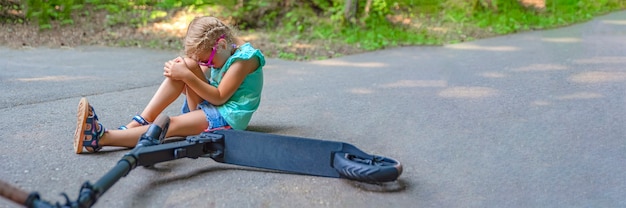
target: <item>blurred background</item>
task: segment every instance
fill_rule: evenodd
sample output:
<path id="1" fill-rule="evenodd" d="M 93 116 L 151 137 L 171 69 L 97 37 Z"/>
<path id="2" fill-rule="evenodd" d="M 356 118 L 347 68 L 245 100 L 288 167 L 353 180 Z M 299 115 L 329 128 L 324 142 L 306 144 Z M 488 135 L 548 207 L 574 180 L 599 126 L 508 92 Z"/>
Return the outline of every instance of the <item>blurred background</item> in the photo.
<path id="1" fill-rule="evenodd" d="M 614 11 L 626 9 L 626 1 L 622 0 L 282 0 L 181 0 L 0 0 L 0 23 L 3 28 L 0 32 L 0 46 L 15 48 L 28 47 L 74 47 L 84 45 L 99 45 L 119 47 L 136 47 L 175 50 L 183 49 L 180 42 L 192 17 L 204 15 L 216 16 L 236 28 L 240 36 L 262 49 L 268 57 L 303 61 L 324 59 L 386 48 L 413 45 L 436 45 L 451 44 L 499 35 L 560 27 L 586 21 L 594 17 Z"/>

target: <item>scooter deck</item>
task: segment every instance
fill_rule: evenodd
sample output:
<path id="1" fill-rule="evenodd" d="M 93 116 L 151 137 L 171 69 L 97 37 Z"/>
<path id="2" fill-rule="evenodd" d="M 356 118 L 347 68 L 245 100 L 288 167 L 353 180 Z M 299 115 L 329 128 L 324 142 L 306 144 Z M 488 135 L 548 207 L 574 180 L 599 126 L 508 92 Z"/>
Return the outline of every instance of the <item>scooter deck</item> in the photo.
<path id="1" fill-rule="evenodd" d="M 352 145 L 341 142 L 277 135 L 246 131 L 226 130 L 213 132 L 216 134 L 220 134 L 224 136 L 224 156 L 216 161 L 224 163 L 290 172 L 311 175 L 340 178 L 340 175 L 333 166 L 334 153 L 344 151 L 349 151 L 354 154 L 365 157 L 369 156 Z"/>

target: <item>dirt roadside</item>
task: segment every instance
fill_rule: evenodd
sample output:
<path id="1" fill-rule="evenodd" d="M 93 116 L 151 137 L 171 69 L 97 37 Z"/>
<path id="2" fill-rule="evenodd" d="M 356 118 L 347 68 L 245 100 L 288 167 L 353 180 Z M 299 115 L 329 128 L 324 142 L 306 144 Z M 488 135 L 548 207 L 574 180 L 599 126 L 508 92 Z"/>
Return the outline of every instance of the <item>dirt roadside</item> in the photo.
<path id="1" fill-rule="evenodd" d="M 93 13 L 88 17 L 74 18 L 74 24 L 64 25 L 53 23 L 51 29 L 41 30 L 38 25 L 30 23 L 21 24 L 11 23 L 0 23 L 3 28 L 0 32 L 0 46 L 12 48 L 35 48 L 39 47 L 60 48 L 70 48 L 82 46 L 99 46 L 152 48 L 178 51 L 182 49 L 181 41 L 189 21 L 179 20 L 175 17 L 167 21 L 148 24 L 146 27 L 138 28 L 122 25 L 106 26 L 106 13 Z M 267 57 L 278 58 L 286 58 L 281 56 L 288 54 L 292 58 L 286 57 L 288 59 L 305 60 L 304 56 L 309 60 L 322 59 L 364 52 L 356 46 L 319 40 L 304 42 L 293 41 L 285 42 L 277 40 L 276 36 L 269 35 L 271 31 L 255 30 L 253 31 L 238 31 L 238 35 L 262 50 Z"/>

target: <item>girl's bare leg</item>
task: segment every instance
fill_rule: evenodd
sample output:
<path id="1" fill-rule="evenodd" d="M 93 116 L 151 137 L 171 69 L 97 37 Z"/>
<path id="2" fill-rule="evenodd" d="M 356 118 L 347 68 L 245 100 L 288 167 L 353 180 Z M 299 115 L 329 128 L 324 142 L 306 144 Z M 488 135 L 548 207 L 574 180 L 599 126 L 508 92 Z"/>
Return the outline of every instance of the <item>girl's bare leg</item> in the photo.
<path id="1" fill-rule="evenodd" d="M 185 83 L 181 81 L 166 78 L 161 84 L 160 86 L 140 115 L 147 121 L 151 122 L 170 104 L 176 100 L 181 93 L 185 87 Z M 134 121 L 132 121 L 125 126 L 129 129 L 135 127 L 140 126 L 140 124 Z"/>
<path id="2" fill-rule="evenodd" d="M 151 122 L 168 106 L 178 98 L 184 91 L 187 97 L 187 102 L 190 110 L 194 110 L 197 106 L 203 99 L 190 89 L 188 89 L 183 81 L 166 78 L 162 83 L 148 104 L 140 115 L 147 121 Z M 191 70 L 195 75 L 205 81 L 207 80 L 201 70 Z M 134 121 L 132 121 L 126 125 L 127 128 L 131 128 L 136 127 L 141 125 Z"/>
<path id="3" fill-rule="evenodd" d="M 196 135 L 202 133 L 209 125 L 207 121 L 206 116 L 202 110 L 195 110 L 188 113 L 173 117 L 170 118 L 170 125 L 165 137 L 186 136 Z M 141 135 L 146 132 L 149 126 L 138 126 L 140 127 L 130 128 L 126 130 L 110 130 L 104 133 L 104 135 L 100 138 L 99 143 L 100 146 L 109 146 L 132 147 L 136 145 Z"/>
<path id="4" fill-rule="evenodd" d="M 186 96 L 188 107 L 190 111 L 194 111 L 197 107 L 203 100 L 199 95 L 190 88 L 186 87 L 185 86 L 184 92 Z M 206 78 L 202 70 L 191 70 L 195 75 L 205 82 L 207 82 Z"/>

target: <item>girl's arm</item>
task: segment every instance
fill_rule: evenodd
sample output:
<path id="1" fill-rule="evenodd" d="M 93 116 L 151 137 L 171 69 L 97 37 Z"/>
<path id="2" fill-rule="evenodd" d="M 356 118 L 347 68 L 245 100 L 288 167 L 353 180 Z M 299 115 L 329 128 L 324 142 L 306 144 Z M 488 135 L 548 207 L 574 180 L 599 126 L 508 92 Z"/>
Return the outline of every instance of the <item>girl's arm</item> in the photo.
<path id="1" fill-rule="evenodd" d="M 198 95 L 205 100 L 214 105 L 222 105 L 232 96 L 239 87 L 247 75 L 257 69 L 259 64 L 257 59 L 242 60 L 233 63 L 225 74 L 217 88 L 211 85 L 204 80 L 194 75 L 188 68 L 185 62 L 189 64 L 190 67 L 194 67 L 192 65 L 198 66 L 196 62 L 186 57 L 183 61 L 174 63 L 170 69 L 169 75 L 166 68 L 164 75 L 174 79 L 181 80 Z"/>

